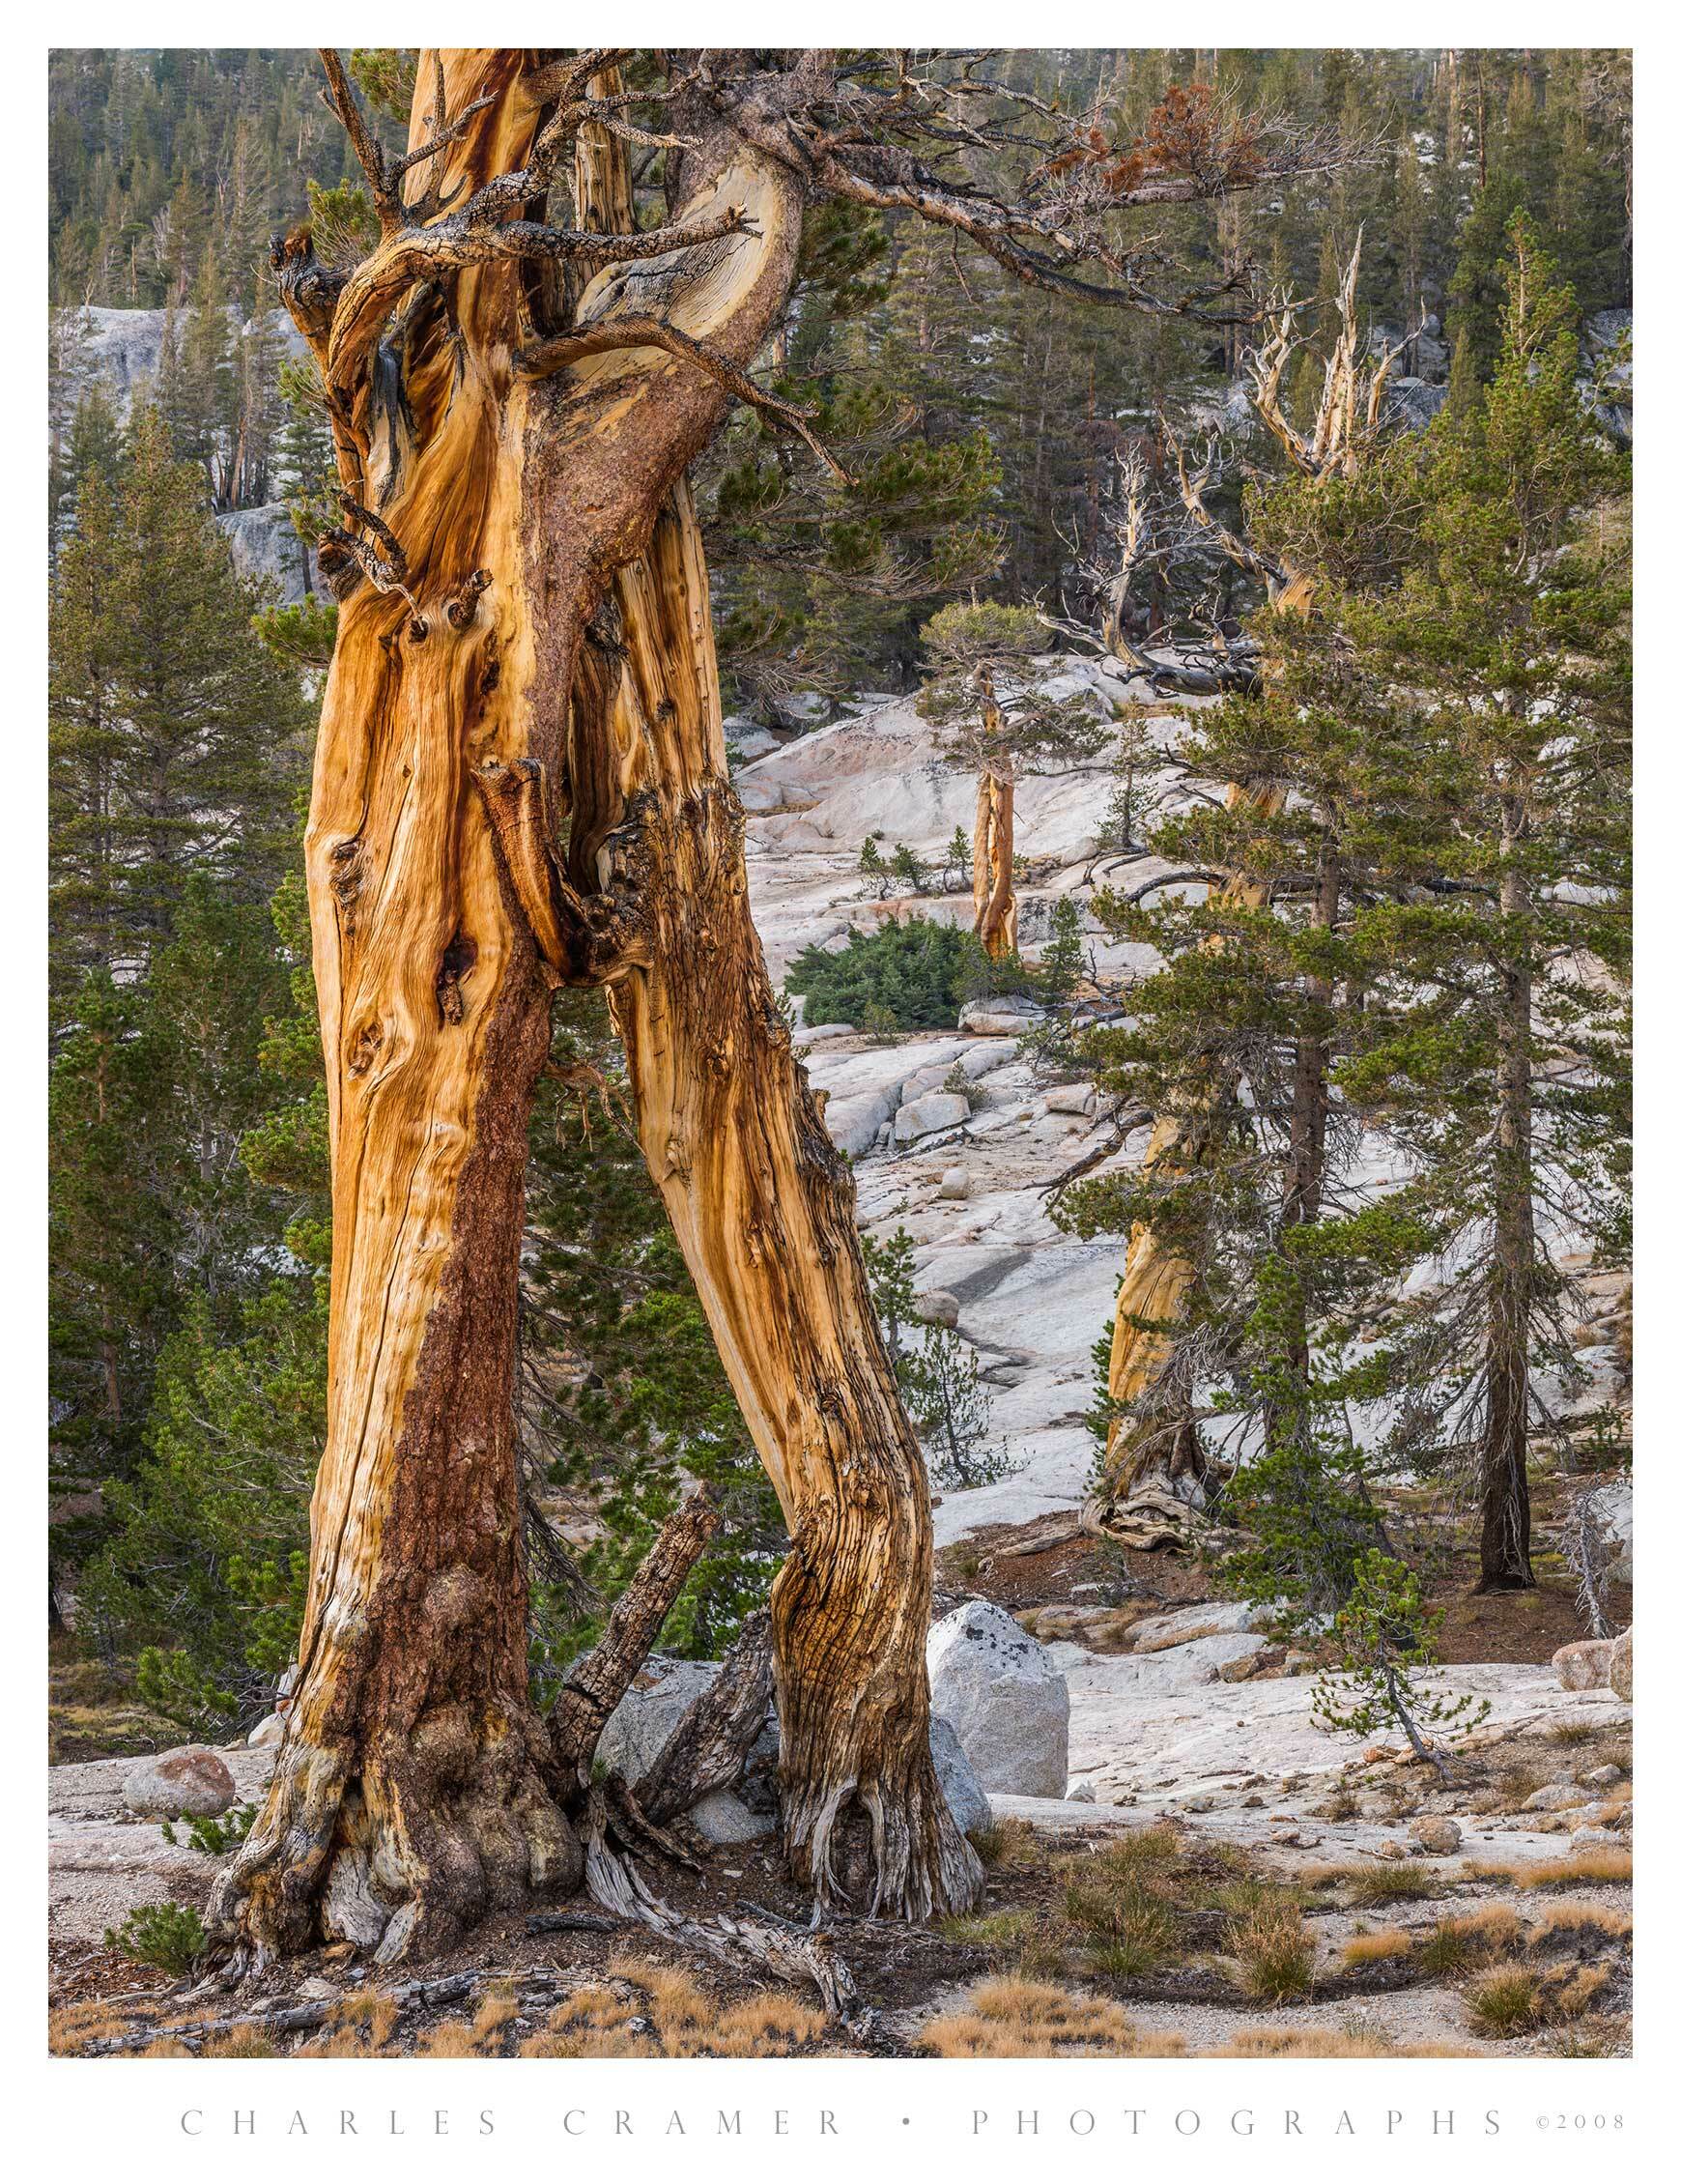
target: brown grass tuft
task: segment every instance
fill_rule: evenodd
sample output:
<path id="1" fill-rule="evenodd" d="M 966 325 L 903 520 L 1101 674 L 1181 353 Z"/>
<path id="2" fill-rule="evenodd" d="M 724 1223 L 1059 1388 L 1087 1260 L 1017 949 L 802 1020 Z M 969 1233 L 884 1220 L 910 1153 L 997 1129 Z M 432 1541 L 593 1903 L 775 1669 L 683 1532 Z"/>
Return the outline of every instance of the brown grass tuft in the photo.
<path id="1" fill-rule="evenodd" d="M 1480 1862 L 1466 1865 L 1464 1878 L 1533 1890 L 1598 1884 L 1627 1884 L 1632 1879 L 1633 1862 L 1631 1853 L 1601 1850 L 1580 1853 L 1560 1859 L 1503 1865 Z"/>
<path id="2" fill-rule="evenodd" d="M 276 2057 L 278 2052 L 271 2039 L 258 2026 L 237 2026 L 205 2044 L 201 2053 L 206 2059 L 268 2059 Z"/>
<path id="3" fill-rule="evenodd" d="M 1412 1949 L 1412 1937 L 1405 1928 L 1391 1927 L 1377 1932 L 1353 1937 L 1346 1944 L 1343 1953 L 1343 1962 L 1346 1968 L 1352 1969 L 1370 1964 L 1389 1961 L 1409 1956 Z"/>
<path id="4" fill-rule="evenodd" d="M 1456 1876 L 1425 1863 L 1396 1860 L 1389 1862 L 1314 1866 L 1303 1870 L 1302 1882 L 1314 1894 L 1340 1893 L 1357 1908 L 1378 1908 L 1394 1902 L 1429 1899 L 1444 1894 L 1453 1886 Z"/>
<path id="5" fill-rule="evenodd" d="M 944 2057 L 1045 2057 L 1069 2055 L 1183 2055 L 1183 2041 L 1139 2036 L 1125 2011 L 1113 2002 L 1017 1978 L 987 1981 L 975 1990 L 967 2010 L 930 2022 L 917 2043 L 923 2053 Z"/>
<path id="6" fill-rule="evenodd" d="M 1487 1975 L 1467 1996 L 1467 2009 L 1472 2028 L 1485 2039 L 1520 2037 L 1539 2028 L 1545 2014 L 1537 1976 L 1527 1970 L 1507 1970 Z"/>
<path id="7" fill-rule="evenodd" d="M 1558 1906 L 1543 1913 L 1529 1936 L 1529 1945 L 1533 1950 L 1596 1941 L 1620 1942 L 1627 1940 L 1633 1931 L 1633 1919 L 1625 1912 L 1589 1904 Z"/>
<path id="8" fill-rule="evenodd" d="M 1240 2032 L 1220 2049 L 1205 2051 L 1208 2055 L 1229 2057 L 1368 2058 L 1395 2056 L 1429 2057 L 1467 2057 L 1478 2052 L 1464 2047 L 1441 2044 L 1391 2042 L 1379 2032 L 1369 2030 L 1352 2031 L 1312 2027 L 1287 2027 Z"/>
<path id="9" fill-rule="evenodd" d="M 384 2053 L 400 2015 L 395 2000 L 386 1993 L 370 1989 L 345 1997 L 333 2005 L 323 2032 L 298 2050 L 299 2055 L 322 2058 L 341 2058 Z"/>
<path id="10" fill-rule="evenodd" d="M 1239 1961 L 1243 1987 L 1258 1999 L 1275 2004 L 1296 1999 L 1311 1990 L 1316 1945 L 1297 1909 L 1292 1903 L 1274 1902 L 1258 1907 L 1233 1928 L 1230 1946 Z"/>
<path id="11" fill-rule="evenodd" d="M 464 2019 L 447 2019 L 425 2030 L 415 2041 L 415 2055 L 436 2059 L 466 2058 L 476 2056 L 481 2053 L 473 2026 Z"/>
<path id="12" fill-rule="evenodd" d="M 1523 1923 L 1509 1907 L 1493 1905 L 1440 1920 L 1418 1949 L 1418 1966 L 1427 1975 L 1447 1977 L 1508 1957 L 1521 1946 L 1524 1936 Z"/>
<path id="13" fill-rule="evenodd" d="M 985 1828 L 976 1830 L 969 1840 L 987 1871 L 1013 1871 L 1033 1868 L 1044 1863 L 1045 1850 L 1029 1823 L 1019 1817 L 1010 1816 Z"/>
<path id="14" fill-rule="evenodd" d="M 73 2055 L 81 2053 L 95 2041 L 117 2037 L 138 2027 L 135 2023 L 101 2000 L 95 1999 L 66 2005 L 50 2013 L 48 2023 L 48 2049 L 51 2054 Z"/>

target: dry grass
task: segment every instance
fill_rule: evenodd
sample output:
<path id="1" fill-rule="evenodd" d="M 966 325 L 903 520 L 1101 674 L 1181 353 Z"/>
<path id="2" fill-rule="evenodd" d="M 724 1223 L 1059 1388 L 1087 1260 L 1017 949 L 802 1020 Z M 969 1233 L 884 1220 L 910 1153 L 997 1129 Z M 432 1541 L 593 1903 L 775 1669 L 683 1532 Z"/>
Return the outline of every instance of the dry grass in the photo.
<path id="1" fill-rule="evenodd" d="M 923 2030 L 917 2045 L 924 2054 L 949 2058 L 979 2057 L 1040 2058 L 1061 2055 L 1181 2055 L 1184 2051 L 1182 2039 L 1140 2035 L 1124 2010 L 1112 2001 L 1072 1993 L 1045 1984 L 1016 1978 L 988 1981 L 974 1991 L 968 2009 L 931 2022 Z"/>
<path id="2" fill-rule="evenodd" d="M 602 2058 L 653 2055 L 658 2050 L 648 2036 L 641 2002 L 618 1988 L 596 1984 L 580 1990 L 554 2008 L 544 2031 L 523 2041 L 518 2053 L 526 2057 Z"/>
<path id="3" fill-rule="evenodd" d="M 1620 1943 L 1632 1936 L 1633 1920 L 1626 1912 L 1588 1904 L 1560 1906 L 1544 1912 L 1529 1936 L 1532 1950 L 1595 1941 Z"/>
<path id="4" fill-rule="evenodd" d="M 1411 1935 L 1404 1928 L 1391 1927 L 1352 1938 L 1345 1946 L 1342 1960 L 1346 1968 L 1353 1969 L 1371 1964 L 1395 1960 L 1410 1956 L 1413 1944 Z"/>
<path id="5" fill-rule="evenodd" d="M 1540 1985 L 1534 1973 L 1517 1968 L 1490 1974 L 1468 1992 L 1467 2010 L 1472 2029 L 1486 2039 L 1520 2037 L 1540 2028 L 1545 2014 Z"/>
<path id="6" fill-rule="evenodd" d="M 1422 1863 L 1397 1860 L 1389 1863 L 1316 1866 L 1303 1871 L 1303 1884 L 1315 1894 L 1342 1893 L 1354 1908 L 1379 1908 L 1396 1902 L 1432 1899 L 1450 1891 L 1456 1877 Z"/>
<path id="7" fill-rule="evenodd" d="M 1627 1884 L 1632 1879 L 1633 1860 L 1630 1852 L 1590 1851 L 1553 1860 L 1505 1865 L 1480 1862 L 1469 1863 L 1462 1870 L 1466 1879 L 1513 1886 L 1524 1891 L 1599 1884 Z"/>
<path id="8" fill-rule="evenodd" d="M 48 2051 L 53 2054 L 77 2055 L 98 2040 L 118 2037 L 134 2028 L 134 2019 L 113 2009 L 103 2001 L 94 1999 L 67 2005 L 49 2013 L 48 2027 Z"/>
<path id="9" fill-rule="evenodd" d="M 684 1969 L 622 1953 L 609 1967 L 619 1984 L 584 1989 L 555 2009 L 544 2030 L 521 2044 L 524 2056 L 612 2056 L 663 2055 L 685 2057 L 784 2057 L 818 2046 L 826 2035 L 827 2023 L 821 2012 L 784 1991 L 768 1991 L 724 2006 Z"/>
<path id="10" fill-rule="evenodd" d="M 1562 1968 L 1543 1979 L 1541 1992 L 1545 2016 L 1551 2023 L 1565 2023 L 1580 2017 L 1596 2007 L 1609 1992 L 1611 1976 L 1610 1968 L 1603 1965 L 1584 1965 L 1574 1968 Z"/>
<path id="11" fill-rule="evenodd" d="M 323 2032 L 297 2051 L 299 2055 L 322 2058 L 342 2058 L 383 2054 L 399 2019 L 397 2005 L 389 1995 L 372 1990 L 343 1997 L 332 2008 Z"/>
<path id="12" fill-rule="evenodd" d="M 1464 1914 L 1440 1919 L 1417 1951 L 1418 1968 L 1429 1976 L 1446 1977 L 1509 1957 L 1521 1946 L 1524 1936 L 1523 1923 L 1509 1907 L 1491 1905 Z"/>
<path id="13" fill-rule="evenodd" d="M 1296 1905 L 1279 1900 L 1257 1908 L 1234 1927 L 1230 1943 L 1238 1961 L 1244 1989 L 1258 1999 L 1274 2004 L 1295 2000 L 1307 1993 L 1312 1985 L 1316 1945 Z"/>
<path id="14" fill-rule="evenodd" d="M 1585 1721 L 1577 1720 L 1560 1722 L 1545 1732 L 1550 1742 L 1570 1747 L 1593 1742 L 1599 1732 L 1597 1725 Z"/>
<path id="15" fill-rule="evenodd" d="M 1394 2056 L 1461 2058 L 1476 2055 L 1476 2050 L 1445 2044 L 1395 2043 L 1374 2030 L 1350 2031 L 1312 2027 L 1284 2027 L 1241 2032 L 1221 2048 L 1204 2052 L 1210 2055 L 1227 2057 L 1374 2058 Z"/>
<path id="16" fill-rule="evenodd" d="M 471 2025 L 466 2020 L 450 2019 L 427 2029 L 416 2039 L 415 2055 L 434 2059 L 466 2058 L 479 2056 L 482 2051 Z"/>
<path id="17" fill-rule="evenodd" d="M 977 1830 L 969 1840 L 986 1870 L 999 1872 L 1027 1870 L 1042 1865 L 1045 1860 L 1045 1849 L 1027 1821 L 1011 1815 L 988 1827 Z"/>
<path id="18" fill-rule="evenodd" d="M 208 2059 L 270 2059 L 277 2056 L 278 2051 L 260 2026 L 242 2025 L 204 2044 L 201 2055 Z M 154 2054 L 159 2052 L 157 2044 L 147 2052 Z"/>

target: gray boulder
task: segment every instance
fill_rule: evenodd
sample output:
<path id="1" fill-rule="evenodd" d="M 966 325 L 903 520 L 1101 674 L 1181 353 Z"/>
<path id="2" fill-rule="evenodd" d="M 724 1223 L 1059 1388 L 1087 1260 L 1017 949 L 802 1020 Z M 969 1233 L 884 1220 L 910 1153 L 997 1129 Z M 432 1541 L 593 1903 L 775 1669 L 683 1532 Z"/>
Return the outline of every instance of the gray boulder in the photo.
<path id="1" fill-rule="evenodd" d="M 1201 1603 L 1136 1622 L 1130 1631 L 1131 1651 L 1137 1653 L 1157 1652 L 1211 1636 L 1252 1632 L 1260 1621 L 1260 1613 L 1252 1603 L 1237 1600 Z"/>
<path id="2" fill-rule="evenodd" d="M 633 1787 L 647 1770 L 688 1709 L 717 1679 L 721 1663 L 674 1660 L 666 1656 L 650 1655 L 638 1679 L 604 1725 L 595 1757 Z"/>
<path id="3" fill-rule="evenodd" d="M 991 1806 L 950 1720 L 937 1713 L 930 1718 L 930 1750 L 938 1781 L 959 1830 L 967 1837 L 992 1825 Z"/>
<path id="4" fill-rule="evenodd" d="M 954 1329 L 957 1326 L 960 1313 L 960 1301 L 950 1291 L 931 1287 L 918 1295 L 915 1302 L 916 1316 L 925 1323 Z"/>
<path id="5" fill-rule="evenodd" d="M 1044 1012 L 1037 1005 L 1023 998 L 1004 997 L 996 1000 L 976 1000 L 965 1004 L 959 1012 L 959 1027 L 979 1035 L 1018 1038 L 1042 1020 Z"/>
<path id="6" fill-rule="evenodd" d="M 942 1172 L 937 1195 L 942 1199 L 953 1200 L 966 1200 L 970 1193 L 971 1184 L 969 1172 L 965 1167 L 955 1166 Z"/>
<path id="7" fill-rule="evenodd" d="M 765 756 L 781 747 L 777 737 L 766 729 L 748 719 L 733 716 L 723 723 L 727 749 L 739 763 L 746 764 Z"/>
<path id="8" fill-rule="evenodd" d="M 1605 1574 L 1614 1583 L 1633 1584 L 1633 1496 L 1631 1482 L 1620 1480 L 1596 1489 L 1586 1497 L 1586 1505 L 1608 1553 Z"/>
<path id="9" fill-rule="evenodd" d="M 190 1745 L 162 1752 L 142 1761 L 124 1778 L 123 1795 L 129 1811 L 146 1818 L 165 1819 L 216 1817 L 227 1811 L 236 1797 L 236 1782 L 224 1760 L 216 1752 L 202 1746 Z"/>
<path id="10" fill-rule="evenodd" d="M 689 1820 L 705 1840 L 717 1845 L 733 1845 L 755 1840 L 774 1832 L 775 1822 L 767 1816 L 753 1811 L 729 1789 L 719 1789 L 707 1794 L 690 1810 Z"/>
<path id="11" fill-rule="evenodd" d="M 1446 403 L 1447 389 L 1444 385 L 1436 385 L 1415 377 L 1391 378 L 1384 389 L 1383 406 L 1387 420 L 1403 430 L 1420 431 L 1426 428 Z"/>
<path id="12" fill-rule="evenodd" d="M 1069 1709 L 1067 1680 L 1053 1670 L 1039 1644 L 997 1604 L 975 1598 L 935 1623 L 926 1642 L 932 1710 L 949 1721 L 982 1787 L 988 1792 L 1062 1798 L 1067 1786 Z"/>

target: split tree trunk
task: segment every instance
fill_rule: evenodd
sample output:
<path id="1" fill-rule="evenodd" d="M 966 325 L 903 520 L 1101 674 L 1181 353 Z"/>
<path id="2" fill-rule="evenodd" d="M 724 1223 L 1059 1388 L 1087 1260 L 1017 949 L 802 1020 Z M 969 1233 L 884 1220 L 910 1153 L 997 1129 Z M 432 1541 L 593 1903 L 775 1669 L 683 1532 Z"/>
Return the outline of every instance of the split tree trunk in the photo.
<path id="1" fill-rule="evenodd" d="M 725 393 L 690 362 L 652 349 L 603 352 L 546 379 L 517 376 L 533 302 L 514 263 L 496 262 L 412 289 L 364 385 L 336 386 L 334 334 L 307 328 L 339 402 L 342 457 L 402 556 L 401 593 L 359 583 L 344 600 L 320 733 L 306 856 L 329 1102 L 334 1233 L 328 1439 L 313 1502 L 309 1596 L 288 1731 L 265 1810 L 213 1896 L 212 1928 L 250 1960 L 344 1935 L 388 1958 L 441 1944 L 483 1912 L 578 1882 L 582 1852 L 560 1807 L 572 1788 L 528 1700 L 513 1402 L 514 1336 L 527 1122 L 556 983 L 607 983 L 626 1047 L 644 1147 L 795 1544 L 773 1594 L 786 1836 L 795 1870 L 831 1895 L 849 1809 L 868 1817 L 876 1910 L 919 1915 L 974 1902 L 982 1877 L 933 1777 L 924 1651 L 933 1571 L 926 1480 L 868 1301 L 846 1167 L 827 1136 L 775 1005 L 749 910 L 739 805 L 728 786 L 704 563 L 683 474 L 721 422 Z M 702 129 L 684 158 L 685 222 L 741 207 L 755 231 L 602 271 L 577 298 L 574 324 L 651 311 L 742 368 L 781 318 L 795 275 L 801 200 L 780 166 Z M 450 113 L 487 98 L 437 178 L 469 190 L 522 164 L 538 122 L 518 51 L 445 54 Z M 616 230 L 623 165 L 598 141 L 580 150 L 580 211 Z M 422 56 L 410 144 L 429 135 L 431 56 Z"/>
<path id="2" fill-rule="evenodd" d="M 574 688 L 572 881 L 638 901 L 643 944 L 609 988 L 635 1094 L 640 1135 L 744 1416 L 779 1496 L 793 1544 L 771 1598 L 784 1842 L 795 1875 L 824 1898 L 847 1891 L 842 1825 L 854 1805 L 869 1824 L 870 1909 L 919 1917 L 978 1899 L 981 1868 L 952 1820 L 931 1769 L 925 1642 L 931 1601 L 932 1537 L 925 1467 L 879 1335 L 858 1249 L 850 1170 L 829 1138 L 777 1007 L 749 906 L 741 809 L 727 780 L 703 556 L 686 487 L 663 510 L 646 553 L 615 582 L 612 645 L 590 647 Z"/>
<path id="3" fill-rule="evenodd" d="M 973 870 L 974 931 L 989 958 L 995 961 L 1015 955 L 1017 947 L 1017 910 L 1013 875 L 1014 803 L 1015 786 L 1012 774 L 1005 765 L 995 769 L 983 763 L 978 784 Z M 983 736 L 994 737 L 1002 734 L 1002 717 L 990 668 L 980 670 Z"/>
<path id="4" fill-rule="evenodd" d="M 975 908 L 974 931 L 989 958 L 999 961 L 1015 953 L 1017 946 L 1017 907 L 1013 884 L 1013 781 L 983 771 L 979 779 L 974 838 L 973 895 Z"/>

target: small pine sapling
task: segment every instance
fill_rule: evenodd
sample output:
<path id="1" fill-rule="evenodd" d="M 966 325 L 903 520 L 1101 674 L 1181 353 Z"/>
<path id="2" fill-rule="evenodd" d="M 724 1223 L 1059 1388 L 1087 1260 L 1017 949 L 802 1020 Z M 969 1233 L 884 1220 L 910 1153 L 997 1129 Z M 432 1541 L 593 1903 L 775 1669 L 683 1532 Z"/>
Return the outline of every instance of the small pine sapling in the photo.
<path id="1" fill-rule="evenodd" d="M 1414 1681 L 1414 1673 L 1436 1661 L 1433 1622 L 1422 1606 L 1417 1576 L 1403 1564 L 1375 1548 L 1360 1557 L 1352 1593 L 1331 1626 L 1339 1660 L 1317 1681 L 1313 1696 L 1313 1719 L 1325 1730 L 1366 1738 L 1390 1727 L 1401 1727 L 1415 1756 L 1430 1763 L 1444 1781 L 1451 1778 L 1438 1743 L 1466 1734 L 1489 1715 L 1490 1703 L 1464 1693 L 1452 1699 L 1424 1692 Z M 1438 1733 L 1437 1739 L 1427 1740 L 1419 1726 L 1426 1723 Z"/>
<path id="2" fill-rule="evenodd" d="M 921 895 L 926 890 L 926 875 L 924 867 L 912 848 L 907 845 L 901 843 L 895 846 L 888 868 L 893 878 L 902 883 L 906 891 L 913 896 Z"/>
<path id="3" fill-rule="evenodd" d="M 878 832 L 866 836 L 859 857 L 859 870 L 866 881 L 874 887 L 876 900 L 884 900 L 889 890 L 892 876 L 889 866 L 883 858 L 877 846 L 880 839 Z"/>

